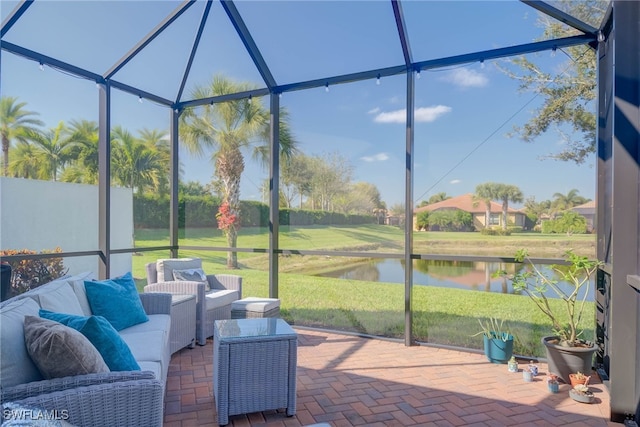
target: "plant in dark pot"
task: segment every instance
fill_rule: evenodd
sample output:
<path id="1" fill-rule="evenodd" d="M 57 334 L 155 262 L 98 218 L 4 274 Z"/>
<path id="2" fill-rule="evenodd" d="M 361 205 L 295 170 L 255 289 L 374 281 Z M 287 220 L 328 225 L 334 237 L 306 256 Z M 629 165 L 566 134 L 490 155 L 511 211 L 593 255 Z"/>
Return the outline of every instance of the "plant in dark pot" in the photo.
<path id="1" fill-rule="evenodd" d="M 473 336 L 482 334 L 484 341 L 484 351 L 488 360 L 493 363 L 507 363 L 512 356 L 513 350 L 513 345 L 514 337 L 507 328 L 504 327 L 504 320 L 499 320 L 494 318 L 490 318 L 484 321 L 477 319 L 480 325 L 482 330 Z"/>
<path id="2" fill-rule="evenodd" d="M 520 249 L 515 256 L 516 262 L 528 263 L 523 270 L 512 277 L 513 289 L 524 292 L 551 321 L 553 335 L 541 338 L 545 347 L 549 372 L 558 375 L 564 382 L 569 383 L 569 374 L 577 372 L 592 372 L 593 355 L 596 350 L 595 344 L 582 338 L 583 333 L 580 324 L 587 300 L 589 282 L 590 278 L 601 264 L 586 257 L 577 255 L 570 250 L 566 252 L 567 265 L 554 265 L 550 267 L 551 274 L 532 263 L 525 249 Z M 550 301 L 549 293 L 555 294 L 560 303 Z"/>

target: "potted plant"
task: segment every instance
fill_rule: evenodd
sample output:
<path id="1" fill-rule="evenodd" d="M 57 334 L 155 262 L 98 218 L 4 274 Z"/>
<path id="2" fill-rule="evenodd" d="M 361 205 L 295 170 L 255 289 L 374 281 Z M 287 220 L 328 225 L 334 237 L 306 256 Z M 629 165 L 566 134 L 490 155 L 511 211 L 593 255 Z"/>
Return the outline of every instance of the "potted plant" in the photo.
<path id="1" fill-rule="evenodd" d="M 553 374 L 548 374 L 547 377 L 547 382 L 548 390 L 552 393 L 558 393 L 559 389 L 559 384 L 557 375 Z"/>
<path id="2" fill-rule="evenodd" d="M 600 262 L 591 261 L 586 257 L 577 255 L 570 250 L 566 252 L 567 266 L 552 265 L 551 270 L 555 273 L 555 277 L 551 277 L 544 271 L 535 266 L 529 258 L 526 249 L 520 249 L 515 256 L 516 262 L 528 262 L 527 268 L 513 276 L 512 281 L 514 289 L 524 292 L 551 321 L 553 336 L 543 337 L 542 342 L 545 347 L 550 372 L 556 374 L 566 382 L 569 383 L 569 374 L 575 372 L 590 372 L 592 368 L 592 360 L 596 347 L 594 343 L 586 341 L 582 337 L 583 332 L 579 326 L 583 314 L 588 292 L 589 279 L 598 269 Z M 562 300 L 563 304 L 558 305 L 551 303 L 547 292 L 553 292 L 558 299 Z M 568 290 L 560 286 L 560 281 L 569 284 Z"/>
<path id="3" fill-rule="evenodd" d="M 569 374 L 570 383 L 573 387 L 579 384 L 587 384 L 591 376 L 587 376 L 581 372 L 576 372 L 578 373 L 573 373 Z"/>
<path id="4" fill-rule="evenodd" d="M 480 325 L 482 330 L 473 336 L 482 334 L 484 339 L 484 349 L 485 355 L 490 362 L 495 363 L 507 363 L 512 356 L 513 350 L 513 345 L 514 337 L 507 328 L 504 327 L 504 320 L 499 320 L 494 318 L 490 318 L 484 321 L 477 319 Z"/>
<path id="5" fill-rule="evenodd" d="M 590 391 L 588 386 L 585 384 L 578 384 L 571 389 L 569 393 L 571 398 L 579 402 L 584 403 L 591 403 L 594 399 L 594 394 Z"/>

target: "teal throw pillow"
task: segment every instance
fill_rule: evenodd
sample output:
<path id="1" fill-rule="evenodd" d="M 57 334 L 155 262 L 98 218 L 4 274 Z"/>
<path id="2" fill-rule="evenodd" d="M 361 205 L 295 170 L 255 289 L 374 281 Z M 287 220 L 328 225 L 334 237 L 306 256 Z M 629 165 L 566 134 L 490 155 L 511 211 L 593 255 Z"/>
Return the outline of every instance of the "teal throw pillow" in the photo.
<path id="1" fill-rule="evenodd" d="M 129 272 L 122 276 L 116 278 L 99 281 L 84 281 L 88 301 L 92 311 L 92 314 L 106 318 L 113 326 L 118 331 L 134 325 L 148 321 L 148 317 L 144 310 L 141 300 L 131 273 Z"/>
<path id="2" fill-rule="evenodd" d="M 110 323 L 103 317 L 94 315 L 89 317 L 53 312 L 42 309 L 40 309 L 39 314 L 41 318 L 52 320 L 60 323 L 76 330 L 83 334 L 96 348 L 111 371 L 123 371 L 140 370 L 140 367 L 132 354 L 130 349 Z"/>

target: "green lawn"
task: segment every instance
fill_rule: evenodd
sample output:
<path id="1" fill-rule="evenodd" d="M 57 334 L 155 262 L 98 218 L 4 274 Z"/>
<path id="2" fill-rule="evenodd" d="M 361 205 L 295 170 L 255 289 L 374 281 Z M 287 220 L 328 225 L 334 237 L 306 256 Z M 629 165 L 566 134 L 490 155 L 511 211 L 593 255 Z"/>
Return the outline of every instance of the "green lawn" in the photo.
<path id="1" fill-rule="evenodd" d="M 279 293 L 283 318 L 294 324 L 363 333 L 379 336 L 402 338 L 404 329 L 404 285 L 400 284 L 337 279 L 317 277 L 295 272 L 302 264 L 308 270 L 319 269 L 336 260 L 351 261 L 348 257 L 293 256 L 280 258 Z M 542 336 L 550 334 L 550 324 L 526 297 L 516 295 L 423 286 L 414 286 L 412 298 L 414 337 L 419 341 L 481 349 L 482 336 L 474 336 L 480 329 L 477 318 L 496 317 L 507 320 L 516 336 L 515 353 L 540 357 L 544 354 L 540 340 Z M 404 235 L 400 228 L 387 226 L 359 226 L 355 227 L 318 227 L 281 229 L 280 247 L 284 249 L 342 250 L 386 252 L 402 251 Z M 421 233 L 414 233 L 415 248 L 435 246 L 435 254 L 441 247 L 458 248 L 458 253 L 483 254 L 488 248 L 499 251 L 525 246 L 529 248 L 547 248 L 546 257 L 571 247 L 588 251 L 595 242 L 593 235 L 557 236 L 524 233 L 510 236 L 483 236 L 479 233 Z M 243 275 L 243 296 L 268 296 L 268 258 L 266 254 L 254 253 L 238 253 L 241 269 L 228 271 L 225 266 L 226 252 L 180 250 L 180 256 L 197 256 L 203 258 L 205 272 L 214 273 L 226 272 Z M 217 229 L 190 230 L 180 240 L 180 245 L 207 246 L 226 246 L 226 240 Z M 133 272 L 141 287 L 144 282 L 144 264 L 169 255 L 166 251 L 142 252 L 133 258 Z M 167 233 L 148 230 L 136 230 L 136 246 L 141 247 L 167 244 Z M 267 237 L 266 231 L 259 233 L 254 230 L 242 230 L 238 247 L 266 247 Z M 593 338 L 594 303 L 588 306 L 583 325 L 590 330 L 587 338 Z"/>

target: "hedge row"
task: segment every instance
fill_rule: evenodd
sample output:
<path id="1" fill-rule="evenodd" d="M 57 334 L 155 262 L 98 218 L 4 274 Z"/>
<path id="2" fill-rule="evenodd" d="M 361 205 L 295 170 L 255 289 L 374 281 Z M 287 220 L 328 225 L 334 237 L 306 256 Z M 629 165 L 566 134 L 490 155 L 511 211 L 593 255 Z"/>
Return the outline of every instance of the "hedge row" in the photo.
<path id="1" fill-rule="evenodd" d="M 375 217 L 371 215 L 350 215 L 332 212 L 296 209 L 280 209 L 279 216 L 279 225 L 354 225 L 375 223 Z M 221 203 L 220 199 L 210 196 L 179 196 L 178 216 L 179 228 L 187 226 L 191 228 L 212 227 L 217 227 L 217 222 L 215 216 Z M 170 199 L 145 195 L 134 195 L 134 228 L 169 228 Z M 269 208 L 266 204 L 255 201 L 240 201 L 240 227 L 267 227 L 269 220 Z"/>

